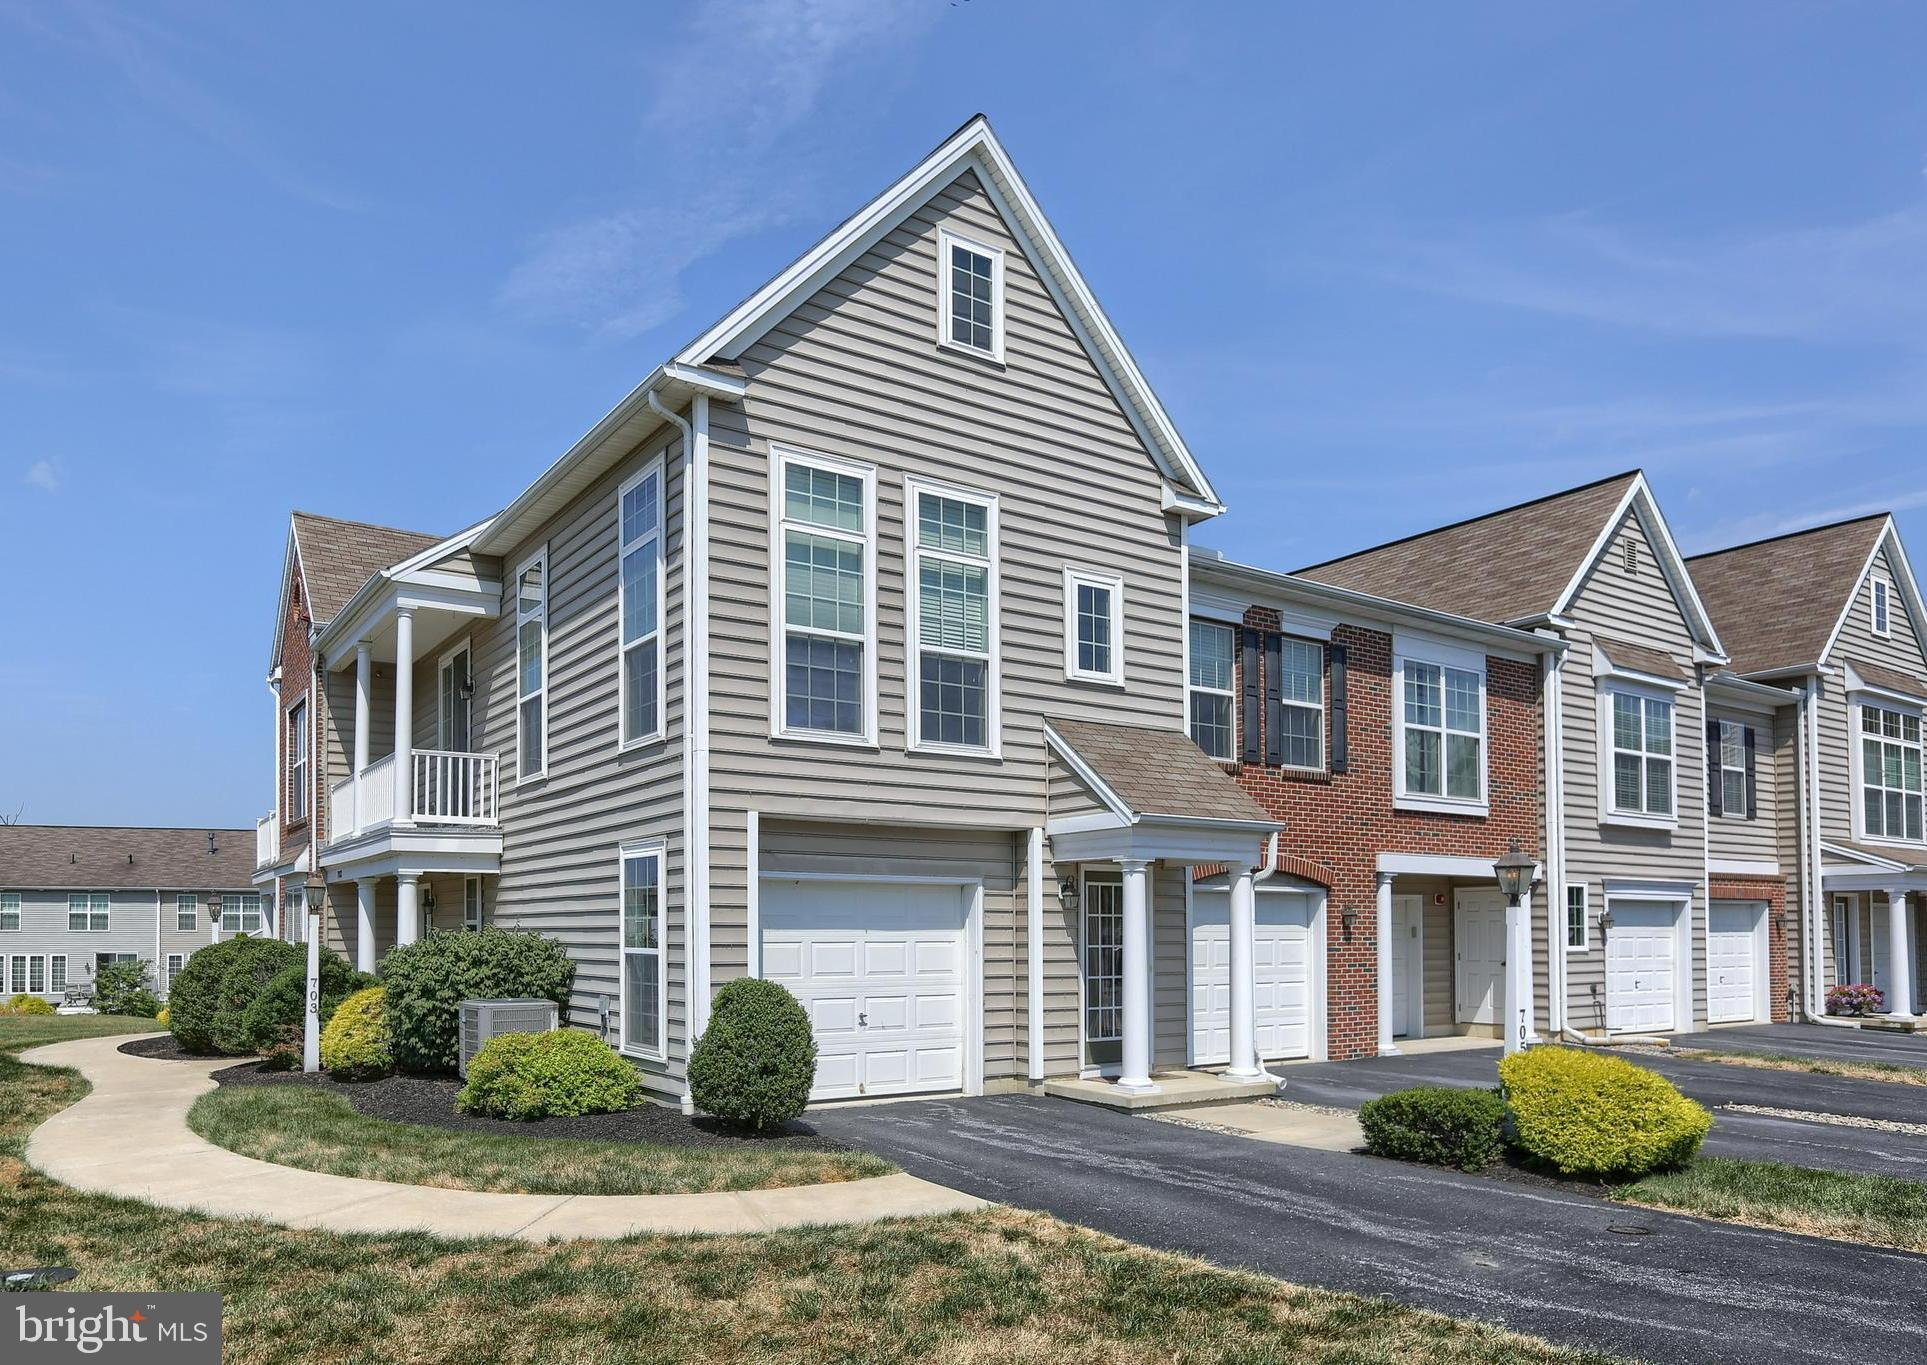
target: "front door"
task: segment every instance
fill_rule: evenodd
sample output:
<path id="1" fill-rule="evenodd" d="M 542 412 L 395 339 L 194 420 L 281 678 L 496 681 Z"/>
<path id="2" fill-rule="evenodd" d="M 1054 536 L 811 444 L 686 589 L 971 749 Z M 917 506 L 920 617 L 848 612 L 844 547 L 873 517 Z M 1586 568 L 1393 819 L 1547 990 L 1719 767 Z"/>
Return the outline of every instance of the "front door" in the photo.
<path id="1" fill-rule="evenodd" d="M 1084 980 L 1083 1027 L 1086 1065 L 1097 1069 L 1121 1065 L 1122 1021 L 1122 880 L 1086 876 L 1082 890 L 1081 950 Z"/>
<path id="2" fill-rule="evenodd" d="M 1455 926 L 1455 1019 L 1461 1023 L 1496 1023 L 1505 959 L 1505 901 L 1496 889 L 1460 889 L 1456 895 Z"/>
<path id="3" fill-rule="evenodd" d="M 470 659 L 468 646 L 464 645 L 445 657 L 441 664 L 438 682 L 438 747 L 444 751 L 467 752 L 470 744 Z"/>
<path id="4" fill-rule="evenodd" d="M 1400 895 L 1393 898 L 1393 1015 L 1394 1037 L 1423 1036 L 1422 1001 L 1421 927 L 1424 901 L 1421 895 Z"/>

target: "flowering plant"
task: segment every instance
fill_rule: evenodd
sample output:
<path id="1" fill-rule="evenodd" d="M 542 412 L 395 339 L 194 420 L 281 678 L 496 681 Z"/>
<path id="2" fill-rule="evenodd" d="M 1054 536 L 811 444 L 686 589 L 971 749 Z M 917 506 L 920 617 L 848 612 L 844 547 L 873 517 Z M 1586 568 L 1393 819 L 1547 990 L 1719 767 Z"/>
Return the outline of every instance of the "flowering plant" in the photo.
<path id="1" fill-rule="evenodd" d="M 1884 993 L 1870 984 L 1857 984 L 1840 984 L 1829 989 L 1826 998 L 1826 1012 L 1830 1015 L 1842 1015 L 1865 1016 L 1882 1012 L 1885 1007 Z"/>

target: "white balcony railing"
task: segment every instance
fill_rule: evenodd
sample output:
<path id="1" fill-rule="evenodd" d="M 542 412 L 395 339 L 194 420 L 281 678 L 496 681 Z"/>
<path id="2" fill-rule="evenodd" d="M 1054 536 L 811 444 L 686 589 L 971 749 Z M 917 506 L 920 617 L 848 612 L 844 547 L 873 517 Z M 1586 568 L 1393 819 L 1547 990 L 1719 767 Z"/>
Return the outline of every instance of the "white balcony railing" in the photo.
<path id="1" fill-rule="evenodd" d="M 428 825 L 494 826 L 497 822 L 497 758 L 489 754 L 416 749 L 412 755 L 410 820 Z M 351 777 L 330 788 L 330 841 L 392 823 L 395 817 L 394 754 L 371 762 L 361 775 L 361 812 L 355 811 L 355 783 Z"/>
<path id="2" fill-rule="evenodd" d="M 263 867 L 277 860 L 279 849 L 279 827 L 277 813 L 271 812 L 257 820 L 256 835 L 256 867 Z"/>

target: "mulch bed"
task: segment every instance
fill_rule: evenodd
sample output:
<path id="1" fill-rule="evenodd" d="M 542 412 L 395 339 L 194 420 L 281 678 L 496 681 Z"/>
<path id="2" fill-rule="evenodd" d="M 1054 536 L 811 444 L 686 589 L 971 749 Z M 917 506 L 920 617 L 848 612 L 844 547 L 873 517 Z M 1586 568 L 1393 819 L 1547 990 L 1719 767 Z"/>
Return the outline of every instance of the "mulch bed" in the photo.
<path id="1" fill-rule="evenodd" d="M 650 1104 L 615 1113 L 520 1122 L 457 1113 L 454 1104 L 463 1084 L 456 1078 L 399 1075 L 369 1082 L 341 1083 L 324 1074 L 265 1070 L 259 1062 L 247 1062 L 212 1073 L 220 1086 L 303 1085 L 344 1098 L 360 1113 L 371 1118 L 465 1132 L 497 1134 L 525 1138 L 550 1138 L 712 1148 L 752 1146 L 767 1150 L 840 1152 L 854 1150 L 850 1145 L 821 1135 L 804 1121 L 794 1121 L 780 1129 L 755 1133 L 704 1116 L 690 1117 L 667 1105 Z"/>
<path id="2" fill-rule="evenodd" d="M 170 1060 L 199 1060 L 197 1056 L 184 1050 L 170 1033 L 157 1036 L 143 1038 L 121 1044 L 116 1050 L 127 1055 L 151 1059 Z"/>

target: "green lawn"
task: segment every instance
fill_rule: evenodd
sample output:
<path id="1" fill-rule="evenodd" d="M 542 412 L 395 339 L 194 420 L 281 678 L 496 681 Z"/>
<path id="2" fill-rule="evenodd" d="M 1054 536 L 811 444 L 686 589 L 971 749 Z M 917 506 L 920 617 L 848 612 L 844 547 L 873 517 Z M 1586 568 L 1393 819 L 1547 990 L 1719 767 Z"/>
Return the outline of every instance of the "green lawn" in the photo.
<path id="1" fill-rule="evenodd" d="M 249 1156 L 314 1171 L 432 1186 L 490 1191 L 605 1195 L 749 1190 L 850 1180 L 893 1172 L 893 1164 L 862 1152 L 815 1152 L 749 1144 L 712 1148 L 558 1139 L 466 1132 L 387 1121 L 362 1115 L 342 1096 L 291 1085 L 218 1089 L 199 1098 L 187 1117 L 192 1129 L 210 1141 Z"/>
<path id="2" fill-rule="evenodd" d="M 0 1015 L 0 1052 L 17 1053 L 33 1047 L 76 1039 L 111 1035 L 165 1032 L 156 1019 L 110 1015 Z"/>
<path id="3" fill-rule="evenodd" d="M 1769 1162 L 1700 1157 L 1683 1171 L 1649 1176 L 1616 1189 L 1616 1200 L 1707 1217 L 1902 1250 L 1927 1252 L 1927 1183 L 1888 1177 L 1814 1170 Z"/>
<path id="4" fill-rule="evenodd" d="M 605 1243 L 446 1242 L 422 1236 L 351 1236 L 180 1214 L 129 1201 L 80 1194 L 31 1172 L 19 1157 L 26 1132 L 86 1091 L 76 1072 L 28 1067 L 0 1054 L 0 1265 L 64 1264 L 81 1271 L 69 1290 L 213 1290 L 224 1294 L 224 1359 L 231 1365 L 405 1365 L 593 1361 L 601 1365 L 802 1365 L 811 1362 L 1109 1365 L 1304 1362 L 1383 1365 L 1419 1360 L 1455 1365 L 1603 1365 L 1607 1358 L 1356 1296 L 1308 1290 L 1150 1252 L 1037 1215 L 1011 1210 L 756 1237 L 641 1238 Z"/>
<path id="5" fill-rule="evenodd" d="M 1778 1070 L 1916 1085 L 1927 1085 L 1927 1067 L 1881 1061 L 1846 1061 L 1817 1059 L 1784 1054 L 1684 1048 L 1673 1048 L 1668 1055 L 1683 1060 L 1713 1062 L 1736 1066 Z"/>

